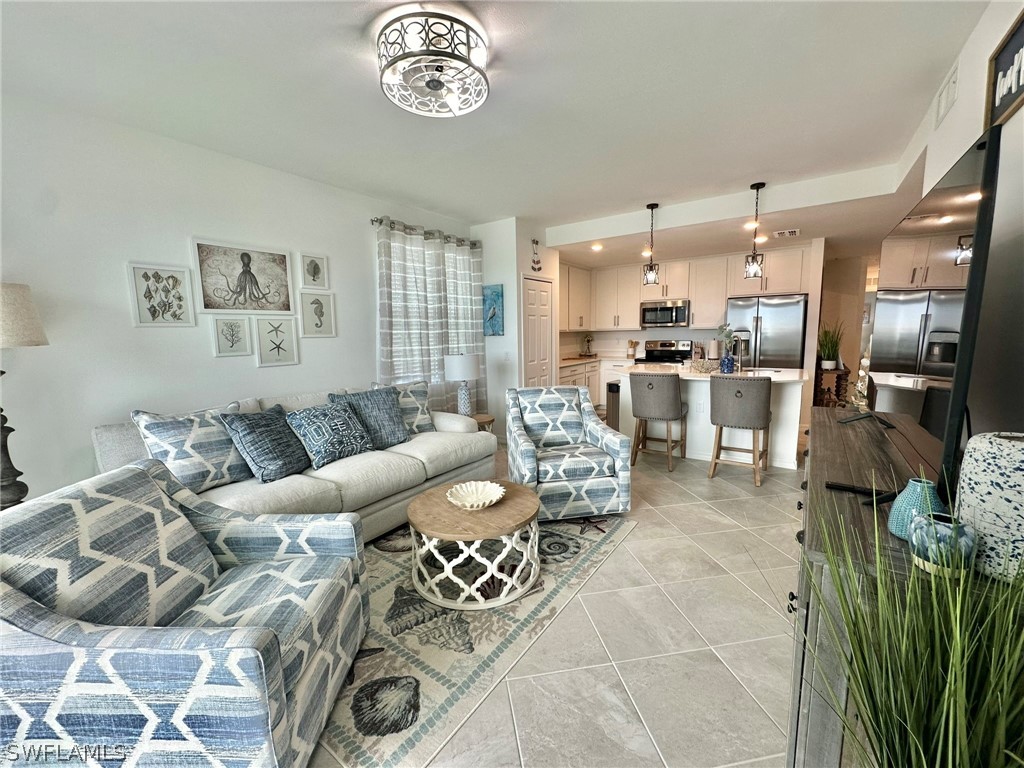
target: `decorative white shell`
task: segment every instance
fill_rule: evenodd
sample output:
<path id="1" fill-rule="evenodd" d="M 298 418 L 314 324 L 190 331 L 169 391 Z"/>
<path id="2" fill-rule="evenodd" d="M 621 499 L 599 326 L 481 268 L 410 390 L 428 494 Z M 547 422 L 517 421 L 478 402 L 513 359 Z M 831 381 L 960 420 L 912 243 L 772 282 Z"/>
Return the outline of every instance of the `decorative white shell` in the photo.
<path id="1" fill-rule="evenodd" d="M 505 494 L 505 488 L 500 484 L 489 481 L 468 481 L 456 485 L 447 492 L 447 499 L 454 505 L 462 509 L 471 510 L 478 510 L 491 506 L 500 500 Z"/>

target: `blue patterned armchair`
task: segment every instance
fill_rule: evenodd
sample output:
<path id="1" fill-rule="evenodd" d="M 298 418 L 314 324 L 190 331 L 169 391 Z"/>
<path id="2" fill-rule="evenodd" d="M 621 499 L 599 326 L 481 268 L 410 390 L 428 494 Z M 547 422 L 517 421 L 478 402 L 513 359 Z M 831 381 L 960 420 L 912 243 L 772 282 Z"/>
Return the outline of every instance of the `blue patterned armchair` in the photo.
<path id="1" fill-rule="evenodd" d="M 361 528 L 358 515 L 257 515 L 234 512 L 202 500 L 178 483 L 159 461 L 144 460 L 0 512 L 0 742 L 21 756 L 29 750 L 103 750 L 107 764 L 129 754 L 141 765 L 271 765 L 299 768 L 307 763 L 365 633 L 369 615 Z"/>
<path id="2" fill-rule="evenodd" d="M 598 416 L 585 387 L 560 386 L 548 388 L 511 388 L 506 391 L 506 422 L 509 477 L 511 481 L 534 488 L 540 497 L 539 519 L 548 520 L 627 512 L 630 508 L 630 439 L 605 425 Z"/>

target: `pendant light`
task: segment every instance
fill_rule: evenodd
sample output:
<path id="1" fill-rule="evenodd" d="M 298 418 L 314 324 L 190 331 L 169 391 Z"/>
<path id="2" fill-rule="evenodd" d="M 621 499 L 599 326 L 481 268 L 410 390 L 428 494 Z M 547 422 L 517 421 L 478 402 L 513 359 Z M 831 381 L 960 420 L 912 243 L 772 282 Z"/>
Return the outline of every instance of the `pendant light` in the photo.
<path id="1" fill-rule="evenodd" d="M 755 191 L 755 214 L 753 230 L 753 237 L 752 252 L 746 256 L 744 271 L 744 275 L 745 279 L 761 279 L 763 275 L 764 254 L 757 252 L 759 219 L 759 196 L 760 190 L 766 186 L 766 182 L 756 182 L 749 187 Z"/>
<path id="2" fill-rule="evenodd" d="M 960 235 L 958 239 L 954 264 L 958 267 L 969 267 L 971 263 L 973 254 L 973 235 Z"/>
<path id="3" fill-rule="evenodd" d="M 643 274 L 642 285 L 655 285 L 659 284 L 659 265 L 655 263 L 653 259 L 654 253 L 654 211 L 659 207 L 659 203 L 650 203 L 646 206 L 650 213 L 650 238 L 647 245 L 642 253 L 643 256 L 649 257 L 649 262 L 643 268 Z"/>

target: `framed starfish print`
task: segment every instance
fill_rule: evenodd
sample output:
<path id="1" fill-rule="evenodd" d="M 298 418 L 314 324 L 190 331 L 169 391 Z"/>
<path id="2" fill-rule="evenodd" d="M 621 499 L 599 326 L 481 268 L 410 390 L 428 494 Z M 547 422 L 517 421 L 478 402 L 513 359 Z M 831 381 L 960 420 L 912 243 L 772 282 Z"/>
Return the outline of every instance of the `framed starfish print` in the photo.
<path id="1" fill-rule="evenodd" d="M 257 363 L 258 367 L 269 367 L 299 364 L 296 327 L 296 319 L 291 317 L 278 317 L 276 318 L 256 318 L 256 341 Z"/>

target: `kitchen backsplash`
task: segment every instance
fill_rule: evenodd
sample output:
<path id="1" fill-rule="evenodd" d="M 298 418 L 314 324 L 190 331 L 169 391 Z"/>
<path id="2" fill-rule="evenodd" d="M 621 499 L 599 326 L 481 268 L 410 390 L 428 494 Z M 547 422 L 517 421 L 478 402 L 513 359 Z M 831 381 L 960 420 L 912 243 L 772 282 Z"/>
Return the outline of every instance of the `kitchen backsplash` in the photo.
<path id="1" fill-rule="evenodd" d="M 670 328 L 666 329 L 651 329 L 639 331 L 595 331 L 589 333 L 594 337 L 591 346 L 592 352 L 602 355 L 622 357 L 626 355 L 627 341 L 631 339 L 640 341 L 638 356 L 643 356 L 642 348 L 645 341 L 654 339 L 687 340 L 704 343 L 715 338 L 715 330 L 703 330 L 680 328 Z M 560 359 L 578 356 L 584 349 L 587 332 L 561 332 L 560 337 Z"/>

